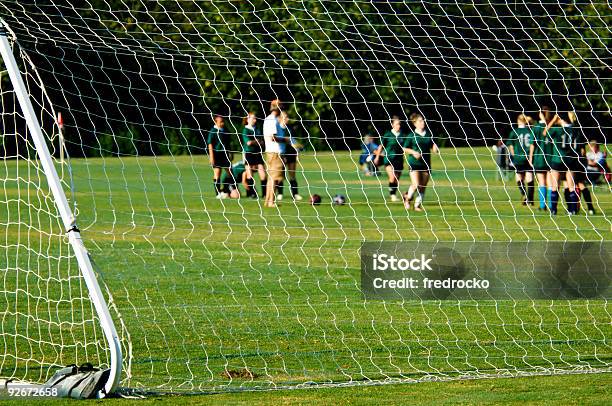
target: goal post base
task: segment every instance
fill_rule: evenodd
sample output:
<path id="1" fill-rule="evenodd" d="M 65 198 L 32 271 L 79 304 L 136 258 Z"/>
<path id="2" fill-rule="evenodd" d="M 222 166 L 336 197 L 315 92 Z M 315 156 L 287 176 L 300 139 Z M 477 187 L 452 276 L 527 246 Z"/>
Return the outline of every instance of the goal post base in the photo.
<path id="1" fill-rule="evenodd" d="M 17 380 L 5 379 L 0 380 L 0 398 L 63 398 L 86 399 L 97 399 L 106 397 L 108 395 L 104 389 L 110 375 L 110 369 L 98 369 L 87 363 L 80 366 L 72 365 L 59 369 L 55 373 L 48 381 L 43 384 Z"/>

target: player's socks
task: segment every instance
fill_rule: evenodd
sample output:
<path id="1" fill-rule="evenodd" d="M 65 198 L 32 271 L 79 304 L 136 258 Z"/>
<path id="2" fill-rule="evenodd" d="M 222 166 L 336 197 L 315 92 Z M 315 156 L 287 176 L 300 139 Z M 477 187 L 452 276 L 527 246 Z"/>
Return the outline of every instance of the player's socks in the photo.
<path id="1" fill-rule="evenodd" d="M 414 197 L 414 195 L 416 191 L 416 189 L 413 189 L 411 186 L 408 190 L 406 197 L 406 198 L 410 203 Z"/>
<path id="2" fill-rule="evenodd" d="M 568 207 L 568 211 L 569 209 L 570 197 L 570 193 L 568 188 L 565 188 L 564 191 L 564 199 Z"/>
<path id="3" fill-rule="evenodd" d="M 589 189 L 587 188 L 586 188 L 582 190 L 582 196 L 584 199 L 587 205 L 587 207 L 590 212 L 594 212 L 594 206 L 592 200 L 591 194 Z"/>
<path id="4" fill-rule="evenodd" d="M 424 192 L 418 192 L 415 201 L 415 208 L 420 208 L 422 204 L 424 197 Z"/>
<path id="5" fill-rule="evenodd" d="M 547 194 L 548 208 L 551 208 L 552 206 L 552 188 L 549 187 L 547 190 Z"/>
<path id="6" fill-rule="evenodd" d="M 557 214 L 557 209 L 559 197 L 559 195 L 558 191 L 551 191 L 550 198 L 550 210 L 551 214 Z"/>
<path id="7" fill-rule="evenodd" d="M 539 199 L 539 203 L 540 209 L 544 210 L 547 206 L 547 201 L 546 203 L 547 197 L 547 188 L 544 186 L 539 186 L 538 189 Z"/>
<path id="8" fill-rule="evenodd" d="M 578 201 L 578 196 L 576 192 L 575 191 L 569 192 L 568 190 L 568 210 L 570 214 L 576 214 L 578 213 L 578 209 L 577 205 Z"/>
<path id="9" fill-rule="evenodd" d="M 218 196 L 221 192 L 221 184 L 220 179 L 213 179 L 214 188 L 216 196 L 217 194 Z"/>
<path id="10" fill-rule="evenodd" d="M 267 185 L 267 179 L 261 181 L 261 197 L 265 197 L 266 193 Z"/>
<path id="11" fill-rule="evenodd" d="M 246 178 L 247 188 L 246 193 L 247 197 L 251 197 L 251 196 L 255 195 L 255 193 L 254 186 L 255 182 L 253 178 L 248 178 L 247 180 Z"/>
<path id="12" fill-rule="evenodd" d="M 527 203 L 525 202 L 526 196 L 526 191 L 524 183 L 521 181 L 517 181 L 517 185 L 519 189 L 519 191 L 522 197 L 523 203 L 523 204 Z"/>
<path id="13" fill-rule="evenodd" d="M 279 195 L 283 195 L 284 189 L 284 183 L 285 182 L 281 181 L 277 184 L 277 194 Z"/>
<path id="14" fill-rule="evenodd" d="M 221 183 L 221 191 L 224 193 L 229 194 L 230 192 L 230 187 L 231 183 L 228 182 L 227 178 L 225 178 L 224 182 Z"/>
<path id="15" fill-rule="evenodd" d="M 534 193 L 535 189 L 534 185 L 534 181 L 533 180 L 527 183 L 527 203 L 529 204 L 533 204 L 534 202 Z"/>
<path id="16" fill-rule="evenodd" d="M 398 187 L 398 183 L 396 182 L 389 182 L 389 191 L 390 195 L 396 195 Z"/>
<path id="17" fill-rule="evenodd" d="M 294 196 L 298 194 L 298 185 L 297 180 L 293 179 L 295 180 L 290 180 L 290 183 L 291 195 Z"/>

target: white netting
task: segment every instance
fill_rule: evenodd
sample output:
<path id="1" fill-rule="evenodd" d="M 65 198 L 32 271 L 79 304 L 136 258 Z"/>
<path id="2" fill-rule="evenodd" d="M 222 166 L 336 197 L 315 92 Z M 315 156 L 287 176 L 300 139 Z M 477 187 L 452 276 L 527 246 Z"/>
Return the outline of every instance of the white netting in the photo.
<path id="1" fill-rule="evenodd" d="M 1 108 L 2 158 L 1 178 L 3 189 L 0 214 L 3 233 L 1 245 L 4 253 L 0 267 L 2 279 L 1 293 L 3 298 L 1 331 L 3 346 L 1 369 L 2 377 L 43 383 L 58 369 L 70 364 L 93 363 L 98 366 L 108 364 L 107 347 L 98 325 L 98 320 L 88 295 L 88 291 L 66 237 L 65 230 L 21 109 L 7 71 L 1 64 L 0 88 Z M 60 135 L 53 108 L 36 69 L 25 54 L 16 51 L 23 77 L 65 190 L 70 191 L 69 163 L 60 148 Z"/>
<path id="2" fill-rule="evenodd" d="M 611 356 L 611 317 L 607 300 L 541 301 L 365 301 L 360 291 L 360 246 L 363 241 L 451 241 L 606 240 L 612 224 L 606 214 L 612 202 L 607 181 L 591 190 L 598 216 L 551 216 L 521 205 L 514 180 L 499 180 L 496 157 L 489 147 L 508 134 L 519 112 L 534 114 L 543 103 L 558 111 L 576 110 L 582 131 L 607 151 L 606 135 L 609 131 L 609 5 L 605 3 L 473 3 L 342 1 L 88 1 L 26 5 L 0 1 L 5 19 L 36 66 L 55 110 L 63 113 L 73 183 L 64 186 L 75 193 L 82 236 L 99 265 L 129 334 L 124 386 L 171 391 L 191 391 L 292 386 L 309 383 L 325 384 L 610 370 Z M 297 163 L 297 182 L 304 201 L 293 202 L 288 180 L 280 208 L 265 208 L 258 199 L 216 199 L 205 141 L 215 113 L 224 116 L 236 162 L 242 153 L 242 117 L 253 110 L 261 127 L 272 99 L 282 99 L 290 118 L 290 131 L 304 146 Z M 10 127 L 22 124 L 13 107 L 2 109 L 4 137 L 19 134 L 18 150 L 5 154 L 23 159 L 5 160 L 5 183 L 7 269 L 25 277 L 32 274 L 19 250 L 55 269 L 70 260 L 54 208 L 46 192 L 35 198 L 12 183 L 45 185 L 24 133 Z M 368 132 L 378 139 L 390 128 L 389 117 L 399 115 L 404 123 L 412 111 L 422 113 L 441 151 L 432 157 L 432 176 L 424 201 L 425 212 L 407 212 L 402 204 L 389 201 L 386 174 L 366 177 L 359 163 L 362 136 Z M 26 337 L 4 322 L 5 359 L 34 365 L 54 363 L 47 354 L 80 347 L 103 353 L 101 335 L 48 333 L 53 307 L 41 298 L 58 294 L 69 312 L 86 304 L 84 290 L 77 297 L 51 286 L 49 279 L 20 290 L 5 278 L 4 295 L 23 296 L 26 306 L 16 313 L 32 320 Z M 58 149 L 50 105 L 40 105 L 50 139 Z M 66 325 L 84 330 L 95 318 L 82 316 Z M 323 197 L 320 207 L 306 203 L 314 193 Z M 346 205 L 330 205 L 337 193 L 346 197 Z M 408 173 L 402 174 L 400 192 L 408 190 Z M 2 365 L 1 375 L 18 375 L 15 371 Z M 31 168 L 20 177 L 16 168 Z M 65 251 L 52 252 L 60 241 Z M 3 81 L 3 100 L 10 96 Z"/>

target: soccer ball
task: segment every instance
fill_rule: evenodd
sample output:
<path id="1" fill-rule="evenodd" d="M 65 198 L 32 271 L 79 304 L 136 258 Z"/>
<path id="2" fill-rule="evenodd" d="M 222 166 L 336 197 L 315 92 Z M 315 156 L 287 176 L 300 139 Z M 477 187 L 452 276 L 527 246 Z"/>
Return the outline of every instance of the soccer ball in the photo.
<path id="1" fill-rule="evenodd" d="M 310 201 L 311 205 L 318 205 L 320 204 L 322 200 L 321 196 L 317 194 L 314 194 L 310 197 Z"/>
<path id="2" fill-rule="evenodd" d="M 234 188 L 232 188 L 229 195 L 231 199 L 236 199 L 240 198 L 240 193 L 238 189 Z"/>
<path id="3" fill-rule="evenodd" d="M 333 204 L 336 205 L 344 205 L 346 201 L 346 200 L 345 196 L 338 194 L 334 196 L 333 200 Z"/>

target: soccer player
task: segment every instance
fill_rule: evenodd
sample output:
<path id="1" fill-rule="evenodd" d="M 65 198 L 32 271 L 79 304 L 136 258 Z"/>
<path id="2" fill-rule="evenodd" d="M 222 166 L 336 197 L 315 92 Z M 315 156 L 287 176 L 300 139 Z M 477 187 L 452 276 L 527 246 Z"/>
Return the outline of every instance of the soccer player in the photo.
<path id="1" fill-rule="evenodd" d="M 296 176 L 296 168 L 298 157 L 298 151 L 299 147 L 289 128 L 289 118 L 287 112 L 282 111 L 280 115 L 280 124 L 284 131 L 287 142 L 283 156 L 288 179 L 289 179 L 291 194 L 294 200 L 298 201 L 303 200 L 302 196 L 298 193 L 298 184 Z M 281 200 L 282 192 L 279 191 L 278 199 Z"/>
<path id="2" fill-rule="evenodd" d="M 574 181 L 577 187 L 576 191 L 578 194 L 578 203 L 582 198 L 587 205 L 588 215 L 595 215 L 595 209 L 592 201 L 592 197 L 589 189 L 587 185 L 587 176 L 588 160 L 586 157 L 587 139 L 582 130 L 578 125 L 576 114 L 572 111 L 567 114 L 572 127 L 573 137 L 576 144 L 576 150 L 579 154 L 577 161 L 576 169 L 574 172 Z M 576 212 L 579 212 L 579 205 L 577 205 Z"/>
<path id="3" fill-rule="evenodd" d="M 560 113 L 555 115 L 551 121 L 544 130 L 544 134 L 549 137 L 552 144 L 551 167 L 552 185 L 550 214 L 556 215 L 559 198 L 559 188 L 561 180 L 565 180 L 568 189 L 567 204 L 569 214 L 572 215 L 576 214 L 578 210 L 578 197 L 575 188 L 574 174 L 579 164 L 579 150 L 577 150 L 577 141 L 573 135 L 572 126 L 566 113 Z"/>
<path id="4" fill-rule="evenodd" d="M 531 130 L 533 135 L 533 139 L 529 148 L 529 160 L 535 172 L 538 182 L 539 210 L 547 210 L 548 206 L 547 201 L 548 187 L 550 187 L 550 166 L 549 162 L 551 155 L 551 144 L 548 137 L 545 136 L 543 132 L 547 125 L 551 120 L 552 116 L 550 110 L 547 106 L 542 106 L 539 113 L 539 117 L 540 121 L 533 126 Z"/>
<path id="5" fill-rule="evenodd" d="M 231 169 L 232 179 L 236 180 L 236 183 L 240 181 L 245 188 L 245 190 L 248 190 L 248 184 L 246 176 L 246 167 L 245 162 L 242 160 L 232 164 Z M 230 180 L 231 180 L 226 173 L 222 173 L 222 182 L 226 182 L 230 184 L 229 191 L 229 197 L 234 198 L 240 198 L 240 192 L 237 184 L 230 183 Z"/>
<path id="6" fill-rule="evenodd" d="M 228 194 L 224 191 L 229 189 L 229 185 L 225 185 L 221 188 L 221 175 L 222 171 L 226 172 L 230 180 L 235 184 L 230 170 L 231 164 L 231 160 L 229 156 L 229 152 L 230 140 L 229 135 L 224 128 L 224 118 L 217 114 L 214 118 L 214 125 L 208 133 L 207 140 L 209 157 L 210 163 L 213 168 L 213 181 L 217 199 L 223 199 L 228 197 Z"/>
<path id="7" fill-rule="evenodd" d="M 257 198 L 257 194 L 255 190 L 255 183 L 253 175 L 255 171 L 258 173 L 261 184 L 261 196 L 265 196 L 267 180 L 262 152 L 262 148 L 263 138 L 262 134 L 256 126 L 257 118 L 253 112 L 249 112 L 243 121 L 245 125 L 242 131 L 242 143 L 244 156 L 246 180 L 246 197 Z"/>
<path id="8" fill-rule="evenodd" d="M 278 100 L 272 100 L 270 107 L 270 113 L 264 121 L 263 130 L 266 154 L 267 178 L 267 188 L 264 203 L 265 207 L 276 207 L 275 194 L 276 187 L 283 179 L 285 170 L 282 155 L 285 151 L 285 146 L 287 141 L 284 135 L 284 131 L 279 122 L 279 117 L 281 110 L 281 102 Z"/>
<path id="9" fill-rule="evenodd" d="M 380 162 L 381 156 L 384 150 L 384 163 L 389 182 L 389 193 L 392 202 L 398 201 L 397 192 L 399 185 L 399 180 L 401 176 L 404 164 L 404 152 L 403 147 L 405 136 L 401 129 L 401 122 L 398 116 L 394 116 L 391 120 L 392 128 L 385 133 L 381 140 L 381 144 L 375 152 L 375 165 L 378 166 Z"/>
<path id="10" fill-rule="evenodd" d="M 422 204 L 426 188 L 431 175 L 431 152 L 439 153 L 439 149 L 435 143 L 431 134 L 425 127 L 425 121 L 422 115 L 414 112 L 409 118 L 415 128 L 407 137 L 404 144 L 404 150 L 408 157 L 408 163 L 410 167 L 410 172 L 411 184 L 408 191 L 404 197 L 405 208 L 410 209 L 410 205 L 414 196 L 418 191 L 414 207 L 415 211 L 422 211 Z"/>
<path id="11" fill-rule="evenodd" d="M 368 134 L 362 138 L 361 148 L 362 152 L 359 158 L 359 163 L 362 168 L 363 172 L 365 176 L 372 176 L 377 174 L 377 169 L 373 162 L 372 162 L 375 156 L 374 154 L 379 145 L 374 141 L 373 137 Z"/>
<path id="12" fill-rule="evenodd" d="M 520 114 L 517 118 L 517 127 L 511 131 L 505 143 L 509 149 L 510 158 L 515 170 L 517 184 L 522 197 L 522 205 L 533 205 L 534 191 L 534 186 L 532 169 L 528 160 L 532 136 L 531 130 L 527 126 L 527 118 L 524 114 Z"/>
<path id="13" fill-rule="evenodd" d="M 586 152 L 586 157 L 588 162 L 589 176 L 591 183 L 595 183 L 602 174 L 603 174 L 606 182 L 610 183 L 612 177 L 611 174 L 610 168 L 606 161 L 607 157 L 606 153 L 600 149 L 598 142 L 595 140 L 591 140 L 588 145 L 588 148 Z"/>

